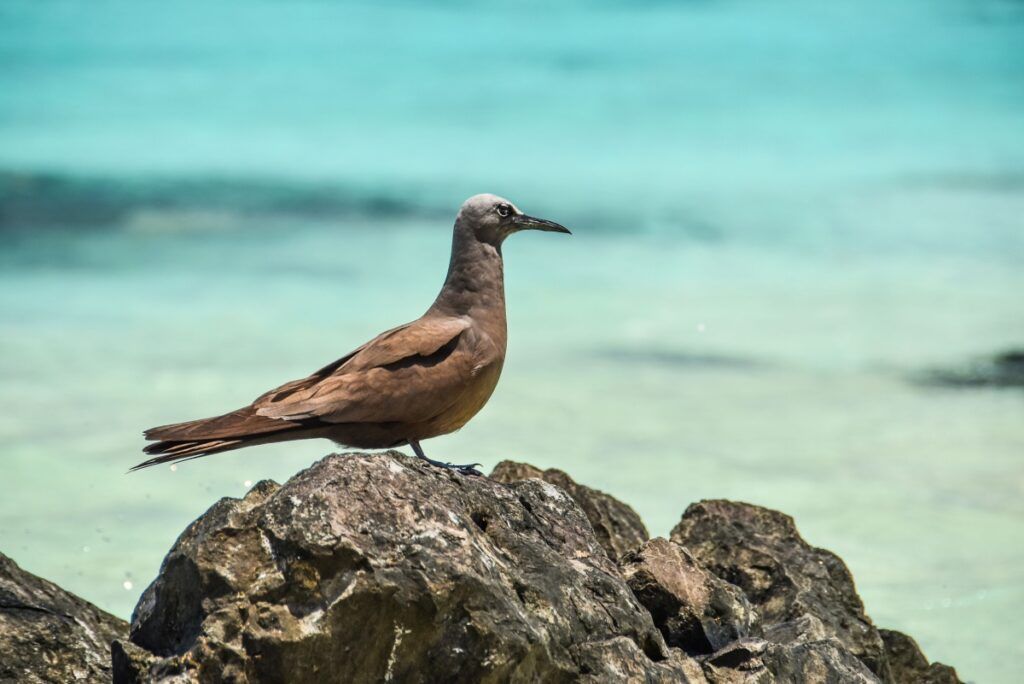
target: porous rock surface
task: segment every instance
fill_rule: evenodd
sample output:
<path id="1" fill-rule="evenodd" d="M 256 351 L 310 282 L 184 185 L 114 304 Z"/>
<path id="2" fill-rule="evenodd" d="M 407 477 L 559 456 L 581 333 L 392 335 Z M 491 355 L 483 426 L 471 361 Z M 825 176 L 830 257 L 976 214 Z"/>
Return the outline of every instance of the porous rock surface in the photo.
<path id="1" fill-rule="evenodd" d="M 672 652 L 598 541 L 580 507 L 563 490 L 535 478 L 507 484 L 485 478 L 459 476 L 390 452 L 328 456 L 282 486 L 262 481 L 243 500 L 223 499 L 182 534 L 165 560 L 157 580 L 144 592 L 132 620 L 130 641 L 114 644 L 115 681 L 350 682 L 400 682 L 617 681 L 621 676 L 638 681 L 690 681 L 687 671 L 700 675 L 700 667 L 681 652 Z"/>
<path id="2" fill-rule="evenodd" d="M 825 635 L 836 638 L 877 676 L 886 681 L 891 679 L 881 637 L 864 610 L 849 571 L 841 559 L 831 552 L 810 546 L 799 536 L 792 518 L 776 511 L 731 501 L 713 500 L 690 505 L 671 534 L 672 540 L 685 547 L 714 574 L 741 589 L 758 610 L 765 624 L 785 623 L 809 614 L 821 622 Z"/>
<path id="3" fill-rule="evenodd" d="M 640 516 L 628 505 L 600 491 L 577 483 L 566 473 L 557 469 L 542 470 L 531 465 L 506 460 L 499 463 L 489 477 L 500 482 L 509 483 L 534 478 L 556 485 L 572 497 L 584 512 L 599 542 L 612 560 L 616 560 L 625 553 L 633 550 L 649 539 L 649 534 Z"/>
<path id="4" fill-rule="evenodd" d="M 52 583 L 24 570 L 8 557 L 0 553 L 0 683 L 34 684 L 44 682 L 110 682 L 110 644 L 116 638 L 123 638 L 128 632 L 128 624 Z"/>
<path id="5" fill-rule="evenodd" d="M 929 663 L 917 644 L 911 637 L 896 631 L 881 629 L 880 634 L 884 643 L 893 679 L 896 684 L 959 684 L 958 676 L 952 667 L 939 663 Z"/>
<path id="6" fill-rule="evenodd" d="M 690 505 L 671 534 L 672 541 L 688 549 L 702 566 L 718 577 L 741 589 L 759 614 L 764 635 L 774 643 L 809 647 L 831 644 L 862 663 L 878 681 L 899 683 L 916 681 L 905 663 L 927 661 L 914 642 L 898 632 L 889 632 L 888 643 L 866 614 L 851 574 L 841 559 L 831 552 L 811 546 L 800 535 L 791 517 L 779 512 L 749 504 L 720 500 L 709 500 Z M 809 671 L 794 681 L 855 681 L 849 673 L 835 679 L 841 667 L 826 676 L 816 664 L 814 678 Z M 955 670 L 937 663 L 937 670 L 952 678 L 940 681 L 958 682 Z M 788 666 L 786 677 L 794 677 L 797 671 Z"/>
<path id="7" fill-rule="evenodd" d="M 397 453 L 330 455 L 282 485 L 261 481 L 242 499 L 223 499 L 182 533 L 135 610 L 129 639 L 113 643 L 114 682 L 689 682 L 707 684 L 837 683 L 956 684 L 953 668 L 928 662 L 909 636 L 876 629 L 864 612 L 847 568 L 837 556 L 806 544 L 787 515 L 746 504 L 708 500 L 689 507 L 669 539 L 650 539 L 634 511 L 611 497 L 578 484 L 562 473 L 504 461 L 490 480 L 442 471 Z"/>
<path id="8" fill-rule="evenodd" d="M 741 590 L 703 569 L 686 549 L 664 538 L 659 538 L 646 542 L 635 550 L 623 556 L 621 564 L 627 583 L 641 602 L 648 610 L 669 645 L 679 647 L 691 654 L 710 654 L 730 643 L 759 632 L 757 614 Z"/>

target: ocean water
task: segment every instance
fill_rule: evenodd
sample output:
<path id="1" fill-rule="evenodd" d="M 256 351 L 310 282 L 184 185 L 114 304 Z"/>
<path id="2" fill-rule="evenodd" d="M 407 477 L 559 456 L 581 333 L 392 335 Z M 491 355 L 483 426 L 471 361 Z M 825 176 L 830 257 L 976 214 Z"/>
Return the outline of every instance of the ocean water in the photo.
<path id="1" fill-rule="evenodd" d="M 417 316 L 431 303 L 446 268 L 452 217 L 463 198 L 483 190 L 507 195 L 526 211 L 570 225 L 575 235 L 520 234 L 505 244 L 510 340 L 504 376 L 488 407 L 461 432 L 425 444 L 433 457 L 493 465 L 504 457 L 557 467 L 636 506 L 654 534 L 666 535 L 690 501 L 721 496 L 778 508 L 794 516 L 805 538 L 844 557 L 876 624 L 905 631 L 972 682 L 1016 682 L 1024 601 L 1024 392 L 946 388 L 914 382 L 928 368 L 957 366 L 1024 341 L 1024 5 L 1006 1 L 807 2 L 292 2 L 7 2 L 0 4 L 0 404 L 4 486 L 0 502 L 0 552 L 125 618 L 179 532 L 222 495 L 238 496 L 260 478 L 283 480 L 332 448 L 327 442 L 273 445 L 130 475 L 145 427 L 223 412 L 347 352 L 381 330 Z"/>

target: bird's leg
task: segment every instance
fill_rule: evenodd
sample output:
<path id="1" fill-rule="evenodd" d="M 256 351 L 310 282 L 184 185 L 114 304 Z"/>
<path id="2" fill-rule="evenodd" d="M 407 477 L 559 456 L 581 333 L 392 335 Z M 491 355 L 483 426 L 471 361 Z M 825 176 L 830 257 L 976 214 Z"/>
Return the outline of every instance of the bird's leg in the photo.
<path id="1" fill-rule="evenodd" d="M 461 474 L 466 475 L 474 475 L 483 476 L 482 472 L 476 469 L 479 463 L 459 465 L 439 461 L 428 458 L 424 453 L 418 441 L 413 439 L 407 439 L 408 443 L 412 448 L 416 456 L 420 459 L 431 465 L 441 468 L 455 470 Z"/>

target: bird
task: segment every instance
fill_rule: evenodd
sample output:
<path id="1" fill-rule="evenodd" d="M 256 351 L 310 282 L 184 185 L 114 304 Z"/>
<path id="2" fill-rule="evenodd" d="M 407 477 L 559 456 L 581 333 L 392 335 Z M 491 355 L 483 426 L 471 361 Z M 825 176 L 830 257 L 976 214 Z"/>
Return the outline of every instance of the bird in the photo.
<path id="1" fill-rule="evenodd" d="M 260 444 L 325 437 L 344 447 L 374 449 L 410 446 L 418 460 L 465 475 L 481 475 L 475 464 L 454 464 L 427 458 L 420 443 L 424 440 L 459 430 L 482 409 L 496 388 L 506 355 L 507 333 L 502 244 L 510 235 L 527 229 L 572 234 L 559 223 L 526 215 L 510 201 L 492 194 L 477 194 L 464 202 L 455 219 L 450 260 L 446 277 L 437 298 L 420 318 L 389 330 L 306 377 L 286 383 L 259 396 L 251 404 L 222 415 L 147 429 L 143 435 L 150 443 L 142 450 L 151 457 L 130 470 L 193 459 Z"/>

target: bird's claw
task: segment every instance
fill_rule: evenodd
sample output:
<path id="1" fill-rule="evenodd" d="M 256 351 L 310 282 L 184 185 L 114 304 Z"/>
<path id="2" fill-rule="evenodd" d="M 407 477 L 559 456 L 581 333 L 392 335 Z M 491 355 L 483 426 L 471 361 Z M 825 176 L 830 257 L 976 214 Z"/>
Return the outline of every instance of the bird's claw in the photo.
<path id="1" fill-rule="evenodd" d="M 454 470 L 460 474 L 465 475 L 483 476 L 483 473 L 476 468 L 480 463 L 463 464 L 461 465 L 438 461 L 427 457 L 416 440 L 409 440 L 408 443 L 412 448 L 417 458 L 433 466 L 449 470 Z"/>
<path id="2" fill-rule="evenodd" d="M 468 464 L 453 464 L 449 462 L 442 462 L 427 458 L 423 458 L 424 461 L 433 466 L 448 470 L 453 470 L 463 475 L 483 476 L 483 473 L 475 467 L 483 464 L 478 463 Z"/>
<path id="3" fill-rule="evenodd" d="M 466 464 L 454 464 L 447 462 L 437 463 L 440 467 L 451 470 L 454 470 L 460 474 L 468 476 L 483 476 L 483 473 L 475 467 L 483 464 L 478 463 Z"/>

